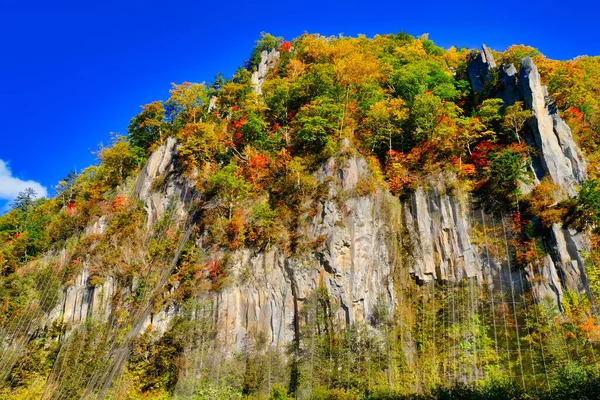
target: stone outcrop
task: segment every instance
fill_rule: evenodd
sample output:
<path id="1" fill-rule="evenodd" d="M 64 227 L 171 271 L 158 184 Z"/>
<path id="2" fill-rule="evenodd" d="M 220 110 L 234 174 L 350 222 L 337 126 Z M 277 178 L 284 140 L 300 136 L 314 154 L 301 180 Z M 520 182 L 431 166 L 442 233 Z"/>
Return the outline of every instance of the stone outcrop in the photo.
<path id="1" fill-rule="evenodd" d="M 575 197 L 578 193 L 576 189 L 587 177 L 586 164 L 582 154 L 576 143 L 568 126 L 560 116 L 556 107 L 542 82 L 537 68 L 530 56 L 521 59 L 519 72 L 512 64 L 499 66 L 499 85 L 496 97 L 502 98 L 506 106 L 512 105 L 517 101 L 523 100 L 526 108 L 532 111 L 532 117 L 528 122 L 530 133 L 524 136 L 527 144 L 538 149 L 538 155 L 531 160 L 531 170 L 535 173 L 532 183 L 520 183 L 521 191 L 527 195 L 547 174 L 561 189 L 563 196 Z M 550 237 L 546 241 L 549 253 L 535 266 L 529 265 L 526 270 L 528 282 L 536 299 L 550 298 L 560 307 L 564 289 L 580 293 L 589 292 L 582 255 L 589 247 L 588 241 L 584 235 L 561 227 L 556 223 L 552 228 Z M 482 91 L 491 68 L 495 68 L 495 63 L 489 51 L 483 46 L 482 50 L 470 63 L 467 70 L 468 77 L 476 94 Z"/>
<path id="2" fill-rule="evenodd" d="M 525 57 L 521 62 L 521 67 L 519 77 L 520 84 L 525 104 L 528 109 L 532 110 L 533 117 L 530 121 L 530 126 L 537 146 L 539 150 L 539 157 L 544 170 L 549 175 L 553 181 L 563 189 L 565 193 L 572 197 L 576 195 L 575 186 L 581 183 L 587 176 L 585 163 L 580 151 L 574 141 L 569 128 L 558 114 L 556 108 L 552 106 L 545 87 L 541 83 L 541 79 L 536 66 L 530 57 Z"/>
<path id="3" fill-rule="evenodd" d="M 350 157 L 337 166 L 340 160 L 332 159 L 321 167 L 317 176 L 322 183 L 328 182 L 330 197 L 319 204 L 318 209 L 307 230 L 308 234 L 306 240 L 320 243 L 317 250 L 302 256 L 291 257 L 276 249 L 256 254 L 249 250 L 238 251 L 232 256 L 231 269 L 233 283 L 218 293 L 214 303 L 218 313 L 216 320 L 220 342 L 241 349 L 249 335 L 254 332 L 262 332 L 273 347 L 292 342 L 295 334 L 295 321 L 302 309 L 316 306 L 314 294 L 319 287 L 325 287 L 336 311 L 334 317 L 341 325 L 369 319 L 380 301 L 392 310 L 395 303 L 392 275 L 397 262 L 394 246 L 393 224 L 400 222 L 400 207 L 396 199 L 387 193 L 379 192 L 366 196 L 356 194 L 356 186 L 359 180 L 371 177 L 363 158 Z M 339 193 L 345 193 L 349 197 L 342 202 L 335 199 Z"/>
<path id="4" fill-rule="evenodd" d="M 116 291 L 114 278 L 110 277 L 106 277 L 101 284 L 94 286 L 89 285 L 90 272 L 88 265 L 84 263 L 84 268 L 73 280 L 73 284 L 65 288 L 64 293 L 64 300 L 58 307 L 62 308 L 62 321 L 71 327 L 85 321 L 87 317 L 102 321 L 106 321 L 110 315 L 112 298 Z"/>
<path id="5" fill-rule="evenodd" d="M 333 317 L 341 326 L 371 319 L 375 309 L 383 304 L 391 311 L 398 306 L 398 287 L 394 280 L 398 270 L 407 270 L 419 282 L 459 282 L 464 279 L 472 279 L 495 290 L 502 282 L 518 292 L 530 288 L 537 299 L 551 298 L 559 307 L 565 290 L 585 292 L 587 286 L 582 255 L 589 247 L 584 236 L 555 224 L 548 239 L 550 249 L 540 262 L 519 272 L 501 251 L 491 255 L 486 250 L 487 240 L 473 239 L 493 223 L 481 210 L 469 194 L 448 186 L 455 176 L 441 174 L 429 177 L 426 184 L 416 190 L 406 199 L 400 200 L 381 189 L 365 194 L 357 190 L 358 185 L 373 178 L 365 159 L 352 154 L 349 143 L 344 141 L 341 154 L 322 164 L 314 176 L 327 189 L 327 195 L 315 205 L 315 211 L 299 232 L 308 245 L 305 253 L 291 255 L 279 248 L 236 250 L 228 255 L 228 283 L 220 290 L 210 294 L 203 300 L 207 305 L 206 316 L 215 330 L 219 346 L 241 351 L 253 335 L 262 334 L 269 346 L 285 346 L 293 341 L 301 324 L 300 317 L 316 306 L 314 293 L 324 287 L 332 304 Z M 524 98 L 526 106 L 533 110 L 531 143 L 540 148 L 539 165 L 569 195 L 574 195 L 576 185 L 585 179 L 585 164 L 568 128 L 551 105 L 531 59 L 523 59 L 520 74 L 513 65 L 501 66 L 499 96 L 509 105 Z M 148 216 L 148 230 L 169 210 L 173 210 L 181 226 L 192 198 L 193 184 L 177 170 L 177 141 L 169 137 L 150 157 L 136 180 L 135 196 L 143 203 Z M 87 264 L 66 290 L 60 306 L 63 320 L 73 326 L 88 317 L 107 319 L 111 312 L 111 298 L 120 290 L 131 294 L 132 288 L 117 288 L 115 280 L 109 277 L 93 288 L 90 284 Z M 496 64 L 486 46 L 467 69 L 475 91 L 483 92 Z M 181 312 L 180 305 L 168 300 L 164 305 L 145 316 L 141 324 L 143 329 L 151 327 L 160 334 L 166 331 L 174 316 Z M 278 59 L 278 52 L 263 52 L 258 70 L 251 75 L 258 94 L 267 71 Z M 106 219 L 100 218 L 86 229 L 87 235 L 102 234 L 108 225 Z M 413 343 L 402 350 L 410 354 Z"/>
<path id="6" fill-rule="evenodd" d="M 510 106 L 517 101 L 523 100 L 526 108 L 532 111 L 533 117 L 529 121 L 529 125 L 533 139 L 528 144 L 534 144 L 539 150 L 539 156 L 532 163 L 532 169 L 536 174 L 536 179 L 540 179 L 547 173 L 555 183 L 560 186 L 565 194 L 573 198 L 576 194 L 576 187 L 587 178 L 586 165 L 581 152 L 575 142 L 568 126 L 560 116 L 557 109 L 542 82 L 537 68 L 530 57 L 526 57 L 521 60 L 519 71 L 511 64 L 498 67 L 499 81 L 495 96 L 503 99 L 506 106 Z M 467 76 L 471 83 L 476 99 L 480 99 L 487 84 L 492 82 L 492 70 L 496 68 L 496 64 L 490 51 L 484 44 L 481 51 L 472 58 L 467 68 Z M 526 186 L 522 188 L 527 192 L 531 189 Z"/>
<path id="7" fill-rule="evenodd" d="M 492 81 L 491 70 L 497 66 L 494 59 L 488 48 L 484 45 L 482 45 L 482 50 L 473 57 L 468 65 L 467 70 L 468 77 L 471 83 L 472 89 L 476 97 L 479 97 L 484 91 L 485 87 Z"/>
<path id="8" fill-rule="evenodd" d="M 583 233 L 576 232 L 575 230 L 563 228 L 560 224 L 555 223 L 552 227 L 552 238 L 554 242 L 554 247 L 553 252 L 555 256 L 555 264 L 559 271 L 559 275 L 565 288 L 578 293 L 582 293 L 588 290 L 587 283 L 587 279 L 585 275 L 585 262 L 582 255 L 590 251 L 588 240 Z"/>
<path id="9" fill-rule="evenodd" d="M 550 255 L 546 254 L 541 261 L 534 265 L 531 264 L 526 267 L 526 272 L 527 280 L 531 288 L 534 298 L 539 301 L 546 299 L 551 299 L 559 308 L 563 297 L 563 292 L 561 282 L 557 273 L 556 267 Z"/>
<path id="10" fill-rule="evenodd" d="M 443 185 L 441 189 L 434 187 L 429 190 L 418 188 L 404 206 L 404 217 L 407 230 L 413 244 L 413 261 L 411 271 L 419 280 L 424 281 L 438 280 L 445 281 L 456 281 L 466 278 L 476 278 L 481 282 L 482 276 L 479 257 L 476 248 L 470 243 L 471 225 L 469 215 L 471 211 L 471 201 L 464 193 L 460 192 L 456 195 L 450 194 Z"/>
<path id="11" fill-rule="evenodd" d="M 501 87 L 497 97 L 502 98 L 506 107 L 513 105 L 516 102 L 522 100 L 522 96 L 518 86 L 517 78 L 518 76 L 518 71 L 512 63 L 508 65 L 501 65 L 499 74 L 500 82 Z"/>
<path id="12" fill-rule="evenodd" d="M 169 136 L 164 143 L 150 156 L 146 164 L 140 173 L 136 182 L 135 195 L 139 200 L 143 201 L 147 216 L 147 226 L 149 230 L 158 219 L 170 207 L 174 207 L 173 212 L 178 220 L 182 220 L 187 214 L 186 206 L 191 201 L 192 191 L 192 184 L 185 178 L 177 174 L 175 168 L 177 155 L 175 138 Z"/>
<path id="13" fill-rule="evenodd" d="M 255 91 L 258 95 L 262 94 L 262 85 L 266 76 L 270 69 L 272 69 L 276 62 L 279 60 L 280 54 L 275 48 L 269 52 L 265 51 L 267 50 L 261 52 L 261 60 L 258 66 L 257 65 L 257 70 L 252 73 L 251 77 L 251 81 L 255 89 Z"/>

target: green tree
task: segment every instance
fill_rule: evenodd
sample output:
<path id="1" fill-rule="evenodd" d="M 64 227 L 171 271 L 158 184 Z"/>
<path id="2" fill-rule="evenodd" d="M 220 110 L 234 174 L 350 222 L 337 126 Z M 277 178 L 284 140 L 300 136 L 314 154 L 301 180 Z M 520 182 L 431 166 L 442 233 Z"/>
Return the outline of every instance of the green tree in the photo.
<path id="1" fill-rule="evenodd" d="M 196 123 L 204 120 L 208 114 L 209 98 L 208 99 L 209 92 L 204 83 L 195 83 L 185 82 L 179 85 L 173 83 L 170 92 L 170 97 L 165 103 L 166 109 L 166 116 L 176 128 L 181 128 L 184 124 L 189 122 Z"/>
<path id="2" fill-rule="evenodd" d="M 135 117 L 131 121 L 127 129 L 129 134 L 128 139 L 132 146 L 141 148 L 146 150 L 159 139 L 165 129 L 165 123 L 166 113 L 162 103 L 157 100 L 142 107 L 142 111 Z"/>
<path id="3" fill-rule="evenodd" d="M 583 230 L 590 227 L 595 233 L 600 233 L 600 188 L 596 180 L 586 180 L 582 185 L 578 194 L 577 198 L 573 200 L 569 211 L 567 223 L 571 226 L 579 230 Z"/>
<path id="4" fill-rule="evenodd" d="M 34 201 L 37 195 L 36 191 L 30 187 L 23 191 L 19 192 L 15 199 L 11 205 L 12 208 L 20 211 L 25 213 L 30 212 L 34 204 Z"/>
<path id="5" fill-rule="evenodd" d="M 492 99 L 487 99 L 483 101 L 478 111 L 478 115 L 481 121 L 486 127 L 487 129 L 496 130 L 502 120 L 502 116 L 501 112 L 504 104 L 503 100 L 498 98 Z"/>
<path id="6" fill-rule="evenodd" d="M 342 109 L 341 105 L 327 98 L 319 98 L 300 109 L 294 122 L 295 133 L 294 140 L 296 145 L 305 151 L 319 153 L 325 148 L 333 144 L 333 139 L 336 132 L 339 128 L 342 115 Z"/>
<path id="7" fill-rule="evenodd" d="M 251 54 L 250 58 L 248 62 L 248 68 L 252 69 L 257 67 L 261 60 L 261 54 L 264 50 L 268 52 L 279 47 L 280 44 L 283 40 L 283 38 L 274 36 L 268 33 L 261 32 L 261 37 L 256 41 L 256 45 L 253 50 Z"/>
<path id="8" fill-rule="evenodd" d="M 218 170 L 210 179 L 209 183 L 211 192 L 219 201 L 221 207 L 227 210 L 228 219 L 231 220 L 233 213 L 233 209 L 237 202 L 241 200 L 247 196 L 251 189 L 251 185 L 243 178 L 241 169 L 236 163 L 231 163 L 226 166 Z"/>
<path id="9" fill-rule="evenodd" d="M 505 113 L 502 125 L 506 132 L 515 136 L 519 143 L 521 142 L 521 132 L 526 121 L 532 116 L 532 112 L 529 110 L 525 110 L 523 106 L 523 102 L 519 101 L 514 104 L 514 105 L 507 107 Z"/>

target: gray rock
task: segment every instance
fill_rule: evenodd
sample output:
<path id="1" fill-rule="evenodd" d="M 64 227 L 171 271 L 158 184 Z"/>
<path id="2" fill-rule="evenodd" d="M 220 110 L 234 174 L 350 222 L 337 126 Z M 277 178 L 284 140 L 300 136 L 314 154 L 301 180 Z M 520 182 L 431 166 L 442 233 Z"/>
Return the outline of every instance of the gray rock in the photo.
<path id="1" fill-rule="evenodd" d="M 495 61 L 489 49 L 484 45 L 482 45 L 482 49 L 469 63 L 467 67 L 467 72 L 468 78 L 471 83 L 472 89 L 476 97 L 482 94 L 486 85 L 492 81 L 491 70 L 496 67 Z"/>
<path id="2" fill-rule="evenodd" d="M 257 68 L 257 70 L 252 73 L 251 77 L 251 81 L 254 86 L 256 94 L 262 94 L 262 85 L 267 74 L 273 67 L 278 60 L 279 60 L 280 54 L 275 48 L 268 53 L 266 50 L 261 53 L 261 60 Z"/>
<path id="3" fill-rule="evenodd" d="M 105 216 L 102 216 L 96 220 L 93 224 L 85 228 L 85 234 L 86 236 L 95 235 L 102 235 L 108 226 L 108 224 Z"/>
<path id="4" fill-rule="evenodd" d="M 215 306 L 220 311 L 216 322 L 220 342 L 239 350 L 243 347 L 251 332 L 263 332 L 268 339 L 271 346 L 281 346 L 293 341 L 295 306 L 300 310 L 315 307 L 313 294 L 320 287 L 325 287 L 336 311 L 333 319 L 343 326 L 358 321 L 368 321 L 378 303 L 383 301 L 392 311 L 396 305 L 391 275 L 396 263 L 391 253 L 390 238 L 394 228 L 391 224 L 400 222 L 401 207 L 397 200 L 387 193 L 378 192 L 368 196 L 358 196 L 354 192 L 358 180 L 370 177 L 365 160 L 358 157 L 351 157 L 340 163 L 333 159 L 323 165 L 317 173 L 318 179 L 329 184 L 332 197 L 321 202 L 316 213 L 307 230 L 309 242 L 324 237 L 322 248 L 314 250 L 304 256 L 287 256 L 277 249 L 256 254 L 248 250 L 236 251 L 231 258 L 232 283 L 215 297 Z M 336 201 L 333 194 L 348 193 L 349 197 L 342 202 Z"/>
<path id="5" fill-rule="evenodd" d="M 542 262 L 535 266 L 531 264 L 527 266 L 526 271 L 528 280 L 535 300 L 539 302 L 543 300 L 548 299 L 555 303 L 559 309 L 563 296 L 563 291 L 554 263 L 550 255 L 546 254 L 543 259 Z"/>
<path id="6" fill-rule="evenodd" d="M 517 77 L 518 75 L 517 70 L 513 64 L 507 65 L 501 65 L 500 72 L 499 76 L 501 85 L 501 91 L 496 96 L 502 98 L 506 107 L 513 105 L 516 102 L 522 100 L 522 96 L 518 86 Z"/>
<path id="7" fill-rule="evenodd" d="M 192 188 L 193 184 L 184 177 L 173 173 L 175 170 L 176 149 L 177 144 L 175 138 L 169 136 L 164 143 L 150 156 L 146 164 L 140 173 L 136 183 L 135 196 L 140 200 L 144 202 L 144 207 L 148 216 L 147 221 L 147 228 L 150 229 L 154 224 L 164 213 L 169 206 L 174 207 L 173 214 L 175 220 L 182 221 L 187 215 L 187 207 L 191 199 Z M 152 187 L 161 179 L 163 183 L 154 188 Z"/>
<path id="8" fill-rule="evenodd" d="M 102 321 L 107 321 L 112 311 L 111 306 L 111 301 L 116 292 L 115 281 L 113 277 L 106 277 L 101 284 L 93 287 L 89 285 L 90 272 L 88 264 L 84 262 L 84 268 L 73 280 L 73 284 L 64 289 L 64 295 L 61 302 L 57 305 L 57 309 L 61 309 L 62 313 L 50 313 L 56 318 L 62 317 L 62 321 L 70 328 L 74 327 L 85 321 L 87 318 L 91 318 Z"/>
<path id="9" fill-rule="evenodd" d="M 582 253 L 589 252 L 590 250 L 588 241 L 584 234 L 568 229 L 562 228 L 560 224 L 556 223 L 552 225 L 552 238 L 555 244 L 555 262 L 559 272 L 564 288 L 577 293 L 585 293 L 588 291 L 587 282 L 587 278 L 585 274 L 585 264 Z"/>
<path id="10" fill-rule="evenodd" d="M 520 78 L 519 78 L 525 106 L 533 111 L 533 117 L 530 121 L 530 126 L 533 132 L 536 144 L 539 150 L 539 159 L 544 170 L 551 178 L 566 194 L 572 197 L 576 195 L 576 187 L 587 176 L 585 162 L 573 139 L 569 128 L 560 118 L 553 107 L 549 106 L 549 100 L 546 89 L 542 84 L 537 68 L 530 57 L 526 57 L 521 60 Z"/>
<path id="11" fill-rule="evenodd" d="M 435 279 L 445 281 L 458 281 L 464 278 L 475 278 L 482 281 L 481 262 L 475 248 L 471 243 L 470 234 L 470 215 L 471 202 L 465 193 L 460 192 L 456 195 L 451 195 L 442 187 L 428 189 L 418 188 L 412 196 L 410 201 L 404 205 L 404 220 L 413 245 L 413 264 L 411 272 L 421 281 L 431 281 Z M 446 181 L 457 178 L 450 176 L 431 178 L 437 181 Z"/>

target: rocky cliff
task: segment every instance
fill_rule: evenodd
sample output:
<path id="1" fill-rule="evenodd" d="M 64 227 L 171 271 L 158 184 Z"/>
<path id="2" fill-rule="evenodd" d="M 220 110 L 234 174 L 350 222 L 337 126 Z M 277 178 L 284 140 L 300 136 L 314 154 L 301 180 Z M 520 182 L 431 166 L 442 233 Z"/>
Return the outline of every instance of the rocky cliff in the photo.
<path id="1" fill-rule="evenodd" d="M 571 340 L 556 325 L 555 316 L 571 314 L 574 302 L 595 308 L 585 269 L 592 246 L 588 236 L 532 212 L 529 203 L 540 188 L 552 187 L 555 204 L 574 199 L 587 176 L 587 165 L 573 135 L 551 99 L 532 58 L 524 57 L 518 66 L 497 63 L 490 48 L 469 54 L 458 69 L 449 65 L 454 57 L 427 59 L 429 42 L 397 35 L 394 47 L 374 47 L 395 62 L 386 66 L 363 51 L 364 41 L 355 46 L 361 50 L 346 60 L 353 46 L 328 47 L 337 40 L 306 36 L 300 52 L 287 45 L 261 54 L 261 62 L 213 92 L 201 85 L 175 86 L 166 110 L 155 102 L 134 119 L 132 133 L 156 137 L 141 153 L 127 153 L 129 142 L 116 142 L 114 159 L 135 160 L 145 150 L 143 166 L 135 165 L 127 172 L 102 165 L 91 171 L 74 202 L 55 202 L 61 214 L 52 224 L 64 232 L 46 254 L 23 267 L 16 281 L 37 268 L 42 272 L 31 285 L 32 300 L 0 335 L 0 381 L 12 378 L 38 336 L 46 339 L 41 349 L 54 363 L 42 387 L 52 398 L 101 398 L 136 381 L 142 394 L 160 387 L 186 399 L 197 393 L 196 382 L 203 382 L 202 395 L 208 398 L 236 385 L 246 394 L 260 380 L 263 394 L 271 392 L 271 382 L 285 382 L 299 398 L 309 398 L 319 374 L 321 387 L 370 388 L 363 372 L 374 370 L 379 387 L 396 385 L 409 393 L 439 386 L 439 379 L 470 384 L 500 371 L 510 378 L 536 376 L 549 359 L 559 367 L 572 354 L 555 355 L 541 338 L 556 330 L 553 345 Z M 501 111 L 485 133 L 478 104 L 489 98 L 502 99 L 504 109 L 520 101 L 531 116 L 517 135 L 500 128 Z M 498 196 L 512 196 L 490 207 L 491 166 L 502 153 L 521 157 L 520 172 L 528 168 L 532 179 L 513 180 Z M 422 75 L 425 64 L 442 82 L 440 95 L 452 98 L 468 79 L 473 90 L 447 109 L 429 113 L 428 106 L 444 107 L 452 102 L 427 89 L 415 98 L 408 82 Z M 582 329 L 574 353 L 594 355 L 584 311 L 568 329 Z M 477 140 L 466 144 L 442 140 L 432 125 L 449 135 L 461 135 L 468 124 Z M 412 57 L 420 60 L 414 69 L 404 67 Z M 381 66 L 397 75 L 383 77 Z M 424 108 L 413 113 L 411 100 Z M 546 319 L 543 330 L 537 312 Z M 405 100 L 394 91 L 406 90 Z M 18 236 L 7 237 L 12 247 Z"/>
<path id="2" fill-rule="evenodd" d="M 250 332 L 263 332 L 271 346 L 282 346 L 293 341 L 298 327 L 299 313 L 312 293 L 323 285 L 336 304 L 335 319 L 342 325 L 370 319 L 377 304 L 383 302 L 393 309 L 397 306 L 398 283 L 393 280 L 399 269 L 405 269 L 420 283 L 436 281 L 440 284 L 471 279 L 498 290 L 502 282 L 523 289 L 523 275 L 516 272 L 506 251 L 490 255 L 488 249 L 493 235 L 500 235 L 505 216 L 487 215 L 471 195 L 448 185 L 456 178 L 445 173 L 433 176 L 406 199 L 399 200 L 380 188 L 369 194 L 357 194 L 358 181 L 371 179 L 368 165 L 361 156 L 338 156 L 320 166 L 316 178 L 328 187 L 328 197 L 319 203 L 303 234 L 316 248 L 302 255 L 290 255 L 277 248 L 259 252 L 249 249 L 234 251 L 230 257 L 230 284 L 212 296 L 213 321 L 221 345 L 241 350 Z M 570 196 L 576 195 L 576 186 L 586 177 L 585 162 L 567 126 L 552 106 L 532 59 L 524 58 L 518 76 L 514 66 L 500 66 L 504 75 L 502 97 L 522 98 L 533 113 L 530 123 L 543 171 Z M 583 253 L 590 247 L 584 235 L 555 224 L 547 238 L 548 252 L 540 265 L 528 267 L 524 274 L 536 299 L 551 298 L 559 307 L 565 289 L 581 294 L 587 292 Z M 193 191 L 193 182 L 179 174 L 176 168 L 177 142 L 169 137 L 151 156 L 137 179 L 135 194 L 144 204 L 149 230 L 170 206 L 180 223 L 186 218 Z M 115 281 L 109 277 L 99 286 L 89 287 L 89 269 L 86 265 L 72 285 L 64 290 L 64 299 L 53 315 L 72 325 L 79 323 L 87 317 L 109 318 L 111 297 L 115 292 Z M 485 47 L 471 63 L 468 70 L 473 87 L 482 89 L 492 69 L 497 68 L 491 53 Z M 164 332 L 179 309 L 178 305 L 170 303 L 146 317 L 145 326 Z M 258 89 L 277 53 L 265 53 L 259 69 L 252 77 Z M 101 219 L 88 229 L 88 234 L 101 234 L 105 228 Z M 475 240 L 474 228 L 490 236 L 484 240 Z"/>

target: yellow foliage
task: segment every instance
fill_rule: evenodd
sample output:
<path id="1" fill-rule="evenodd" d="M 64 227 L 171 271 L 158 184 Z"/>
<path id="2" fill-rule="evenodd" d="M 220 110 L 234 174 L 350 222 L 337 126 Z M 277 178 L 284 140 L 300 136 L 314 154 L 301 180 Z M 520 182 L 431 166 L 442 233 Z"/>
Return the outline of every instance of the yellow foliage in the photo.
<path id="1" fill-rule="evenodd" d="M 306 70 L 306 66 L 301 60 L 295 59 L 291 59 L 293 60 L 290 60 L 287 66 L 287 74 L 291 79 L 295 79 L 300 75 Z"/>
<path id="2" fill-rule="evenodd" d="M 426 58 L 427 54 L 420 39 L 417 39 L 404 46 L 400 47 L 396 47 L 394 51 L 394 55 L 403 61 L 407 62 L 422 58 Z"/>
<path id="3" fill-rule="evenodd" d="M 541 218 L 542 222 L 546 227 L 563 220 L 567 211 L 556 204 L 556 200 L 560 195 L 560 187 L 552 182 L 552 180 L 548 177 L 544 177 L 538 185 L 532 191 L 528 199 L 531 212 Z"/>
<path id="4" fill-rule="evenodd" d="M 456 47 L 452 46 L 443 56 L 444 59 L 449 67 L 456 69 L 463 63 L 464 63 L 467 52 L 467 49 L 461 49 L 459 52 Z"/>

